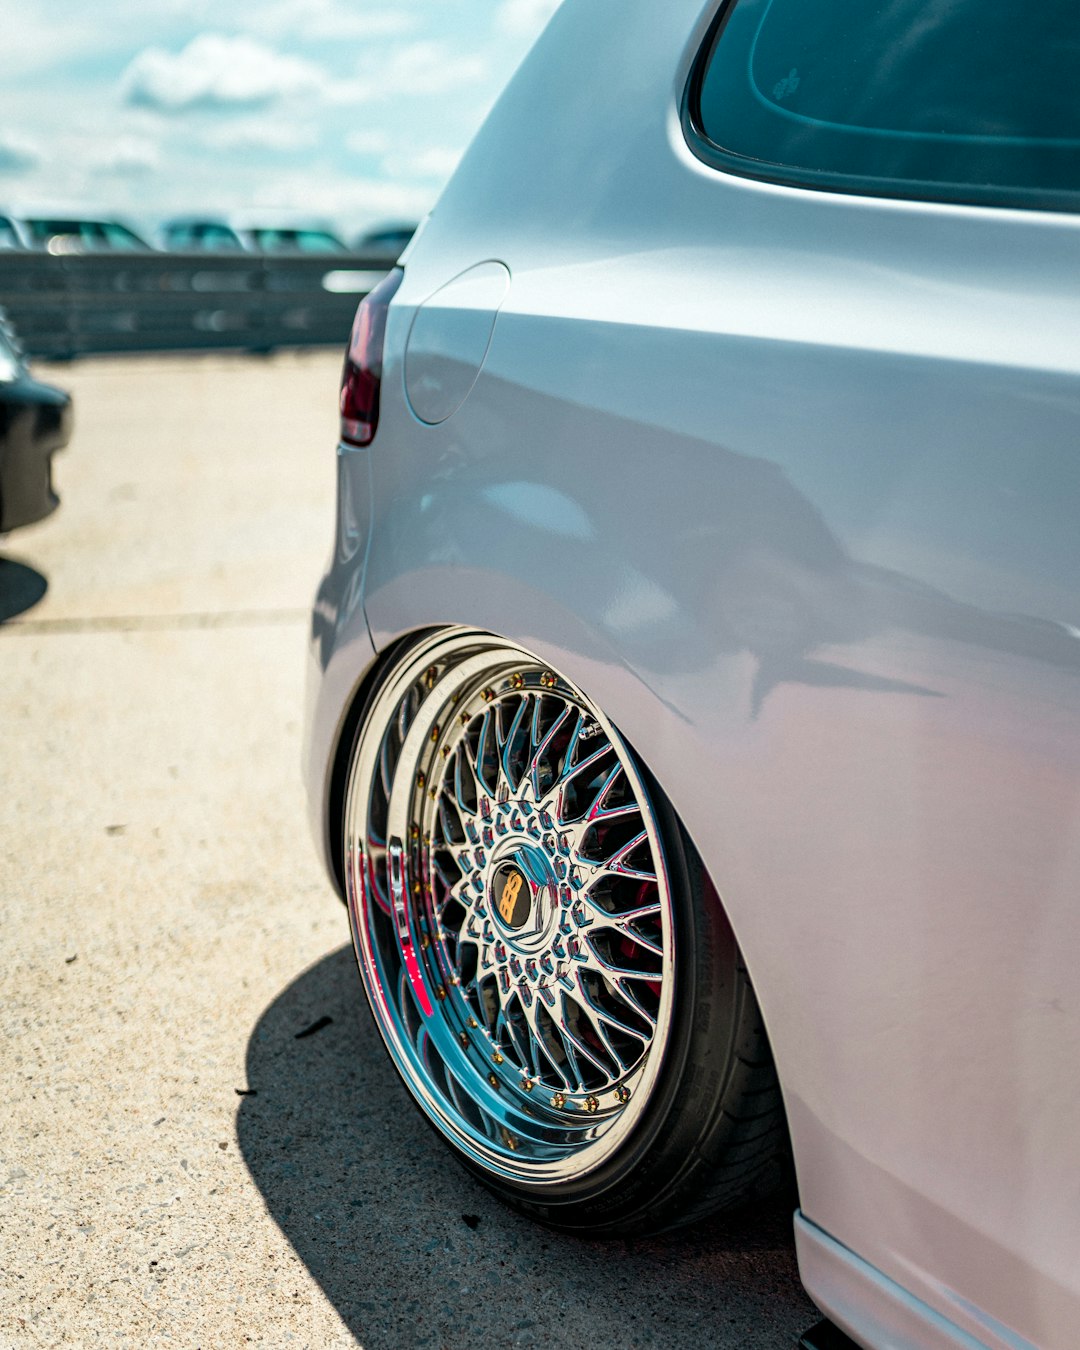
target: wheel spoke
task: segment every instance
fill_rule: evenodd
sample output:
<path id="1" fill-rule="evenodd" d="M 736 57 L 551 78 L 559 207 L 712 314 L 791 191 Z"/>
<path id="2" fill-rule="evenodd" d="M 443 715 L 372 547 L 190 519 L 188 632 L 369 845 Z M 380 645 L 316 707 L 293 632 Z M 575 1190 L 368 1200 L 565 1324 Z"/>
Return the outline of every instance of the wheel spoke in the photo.
<path id="1" fill-rule="evenodd" d="M 656 1025 L 656 1017 L 643 1006 L 631 987 L 630 982 L 627 978 L 618 977 L 612 979 L 611 982 L 621 998 L 632 1008 L 636 1015 L 640 1017 L 653 1029 Z"/>
<path id="2" fill-rule="evenodd" d="M 630 814 L 637 814 L 639 810 L 635 802 L 619 808 L 603 809 L 602 803 L 623 771 L 621 764 L 617 762 L 602 783 L 585 815 L 585 822 L 591 825 L 600 820 L 608 820 Z"/>
<path id="3" fill-rule="evenodd" d="M 658 917 L 661 913 L 661 905 L 659 900 L 650 903 L 637 905 L 628 909 L 609 910 L 601 904 L 597 898 L 592 895 L 591 887 L 581 893 L 581 899 L 590 905 L 600 920 L 621 926 L 640 919 Z"/>
<path id="4" fill-rule="evenodd" d="M 578 993 L 580 1005 L 593 1029 L 613 1061 L 618 1067 L 621 1074 L 625 1074 L 632 1065 L 624 1059 L 612 1042 L 609 1028 L 614 1027 L 620 1031 L 626 1031 L 622 1025 L 604 1013 L 591 999 L 580 977 L 578 983 Z"/>
<path id="5" fill-rule="evenodd" d="M 543 794 L 540 779 L 540 773 L 545 758 L 571 714 L 569 708 L 565 706 L 543 738 L 539 739 L 539 721 L 542 709 L 542 700 L 538 697 L 535 702 L 535 708 L 532 733 L 533 751 L 528 768 L 528 773 L 534 796 L 539 802 Z"/>
<path id="6" fill-rule="evenodd" d="M 525 1008 L 525 1015 L 531 1031 L 534 1051 L 538 1052 L 555 1073 L 560 1087 L 570 1091 L 574 1091 L 574 1085 L 550 1047 L 540 1022 L 542 1004 L 539 999 L 534 999 L 531 1006 Z M 534 1058 L 537 1075 L 543 1079 L 544 1075 L 539 1058 Z"/>
<path id="7" fill-rule="evenodd" d="M 603 1062 L 594 1051 L 589 1048 L 582 1039 L 571 1030 L 568 1017 L 560 1026 L 560 1031 L 568 1046 L 572 1046 L 575 1054 L 583 1057 L 598 1071 L 607 1079 L 611 1077 L 610 1065 Z M 564 1011 L 568 1001 L 568 997 L 564 992 L 563 997 Z"/>
<path id="8" fill-rule="evenodd" d="M 466 819 L 475 819 L 476 811 L 468 805 L 464 795 L 463 770 L 469 773 L 474 801 L 478 800 L 481 793 L 481 787 L 476 769 L 467 742 L 459 747 L 454 762 L 454 805 L 468 835 Z"/>
<path id="9" fill-rule="evenodd" d="M 482 792 L 494 797 L 497 793 L 499 753 L 497 731 L 492 709 L 488 707 L 484 712 L 478 739 L 475 758 L 475 773 Z M 496 782 L 490 785 L 484 775 L 484 766 L 489 753 L 488 741 L 493 738 L 496 743 L 492 751 L 496 767 Z"/>
<path id="10" fill-rule="evenodd" d="M 598 950 L 593 935 L 585 934 L 582 939 L 587 952 L 586 958 L 583 964 L 606 978 L 626 978 L 652 980 L 662 979 L 662 971 L 651 971 L 620 965 L 606 956 Z"/>
<path id="11" fill-rule="evenodd" d="M 564 787 L 570 783 L 582 773 L 594 765 L 607 755 L 612 753 L 610 745 L 605 740 L 603 744 L 579 763 L 565 771 L 562 780 L 561 786 Z"/>
<path id="12" fill-rule="evenodd" d="M 579 978 L 578 987 L 585 1000 L 586 1010 L 603 1025 L 648 1044 L 648 1035 L 639 1028 L 620 1019 L 608 1008 L 598 1002 L 589 992 L 583 979 Z"/>
<path id="13" fill-rule="evenodd" d="M 510 727 L 500 747 L 500 766 L 502 777 L 511 793 L 517 792 L 522 778 L 514 779 L 511 758 L 516 740 L 527 710 L 529 699 L 527 695 L 520 700 L 516 710 L 513 714 Z"/>

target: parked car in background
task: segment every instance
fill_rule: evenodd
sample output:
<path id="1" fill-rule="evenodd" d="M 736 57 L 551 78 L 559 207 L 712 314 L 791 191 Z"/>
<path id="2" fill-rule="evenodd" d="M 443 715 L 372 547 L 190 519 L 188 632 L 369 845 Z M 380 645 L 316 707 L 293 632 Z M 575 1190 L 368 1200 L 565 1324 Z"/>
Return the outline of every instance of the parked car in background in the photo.
<path id="1" fill-rule="evenodd" d="M 0 534 L 45 518 L 60 504 L 52 486 L 52 455 L 67 444 L 71 434 L 72 408 L 69 394 L 32 378 L 12 329 L 0 309 Z"/>
<path id="2" fill-rule="evenodd" d="M 337 541 L 313 611 L 305 762 L 315 836 L 333 882 L 347 900 L 358 963 L 377 1027 L 412 1099 L 455 1154 L 497 1195 L 546 1224 L 589 1236 L 662 1230 L 760 1194 L 780 1176 L 789 1136 L 800 1195 L 795 1224 L 801 1273 L 812 1298 L 861 1347 L 1076 1350 L 1080 1315 L 1080 109 L 1074 90 L 1080 7 L 966 0 L 856 6 L 833 0 L 564 0 L 394 272 L 359 307 L 341 385 Z"/>
<path id="3" fill-rule="evenodd" d="M 156 237 L 157 246 L 165 251 L 185 252 L 189 251 L 230 252 L 242 251 L 245 246 L 239 234 L 225 221 L 195 217 L 170 220 L 159 228 Z"/>
<path id="4" fill-rule="evenodd" d="M 416 222 L 383 225 L 360 235 L 356 241 L 355 247 L 358 252 L 380 253 L 397 258 L 410 242 L 418 227 Z"/>
<path id="5" fill-rule="evenodd" d="M 115 220 L 103 219 L 87 219 L 71 216 L 41 216 L 14 217 L 11 223 L 23 247 L 54 252 L 104 252 L 149 250 L 150 245 L 131 228 Z"/>
<path id="6" fill-rule="evenodd" d="M 168 221 L 158 231 L 158 241 L 161 248 L 173 251 L 239 251 L 274 254 L 329 254 L 346 252 L 345 244 L 334 232 L 321 226 L 291 224 L 241 223 L 222 220 L 193 217 Z"/>
<path id="7" fill-rule="evenodd" d="M 343 253 L 347 251 L 344 242 L 329 229 L 316 227 L 252 225 L 241 230 L 241 235 L 254 251 L 276 254 L 324 254 Z"/>

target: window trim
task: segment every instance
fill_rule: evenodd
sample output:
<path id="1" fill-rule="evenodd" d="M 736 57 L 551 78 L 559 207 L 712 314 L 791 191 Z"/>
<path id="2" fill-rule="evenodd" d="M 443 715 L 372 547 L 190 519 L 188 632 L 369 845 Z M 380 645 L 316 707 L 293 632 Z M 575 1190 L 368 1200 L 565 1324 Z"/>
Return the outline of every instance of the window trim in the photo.
<path id="1" fill-rule="evenodd" d="M 907 202 L 1043 211 L 1075 215 L 1080 213 L 1080 195 L 1045 189 L 1020 190 L 991 184 L 950 184 L 914 179 L 878 179 L 782 164 L 733 152 L 713 141 L 704 130 L 700 107 L 701 91 L 710 61 L 737 0 L 721 0 L 690 67 L 681 102 L 680 115 L 684 137 L 694 156 L 710 167 L 743 178 L 788 187 L 877 199 L 901 200 Z"/>

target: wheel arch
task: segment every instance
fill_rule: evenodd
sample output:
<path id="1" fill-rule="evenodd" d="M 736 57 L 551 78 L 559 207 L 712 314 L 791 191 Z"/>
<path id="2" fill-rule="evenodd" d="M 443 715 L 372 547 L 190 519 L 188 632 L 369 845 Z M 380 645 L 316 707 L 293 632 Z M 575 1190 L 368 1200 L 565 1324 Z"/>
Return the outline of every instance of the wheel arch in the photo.
<path id="1" fill-rule="evenodd" d="M 755 979 L 756 963 L 743 944 L 738 908 L 730 906 L 715 855 L 697 822 L 689 821 L 673 768 L 680 760 L 686 746 L 680 742 L 674 754 L 656 755 L 657 743 L 670 733 L 692 740 L 692 725 L 627 664 L 594 641 L 586 647 L 572 627 L 581 626 L 575 615 L 564 615 L 559 625 L 545 624 L 544 633 L 509 631 L 494 623 L 460 622 L 423 622 L 395 631 L 375 631 L 376 656 L 355 684 L 342 716 L 334 749 L 327 793 L 327 821 L 332 878 L 339 897 L 344 899 L 344 813 L 349 761 L 363 715 L 384 679 L 409 649 L 437 632 L 465 628 L 516 643 L 562 673 L 605 710 L 651 782 L 663 793 L 700 861 L 712 891 L 733 932 L 761 1009 L 770 1045 L 774 1044 L 770 1029 L 768 989 L 763 992 Z"/>

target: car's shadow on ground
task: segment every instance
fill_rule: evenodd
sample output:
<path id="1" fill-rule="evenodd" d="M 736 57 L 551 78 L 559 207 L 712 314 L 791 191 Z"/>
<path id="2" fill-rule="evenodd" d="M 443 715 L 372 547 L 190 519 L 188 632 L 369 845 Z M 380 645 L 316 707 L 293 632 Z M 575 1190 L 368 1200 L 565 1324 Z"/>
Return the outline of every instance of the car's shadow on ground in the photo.
<path id="1" fill-rule="evenodd" d="M 41 601 L 48 589 L 47 579 L 32 567 L 9 557 L 0 555 L 0 625 L 32 608 Z"/>
<path id="2" fill-rule="evenodd" d="M 739 1217 L 650 1241 L 592 1243 L 560 1236 L 519 1218 L 495 1201 L 457 1165 L 416 1112 L 399 1084 L 368 1016 L 350 948 L 342 948 L 303 974 L 266 1009 L 251 1035 L 247 1055 L 248 1084 L 256 1093 L 242 1099 L 237 1122 L 240 1148 L 269 1210 L 364 1350 L 427 1346 L 443 1348 L 555 1344 L 566 1347 L 709 1346 L 787 1350 L 816 1315 L 798 1281 L 791 1239 L 791 1196 Z M 327 1017 L 320 1030 L 296 1037 Z"/>

